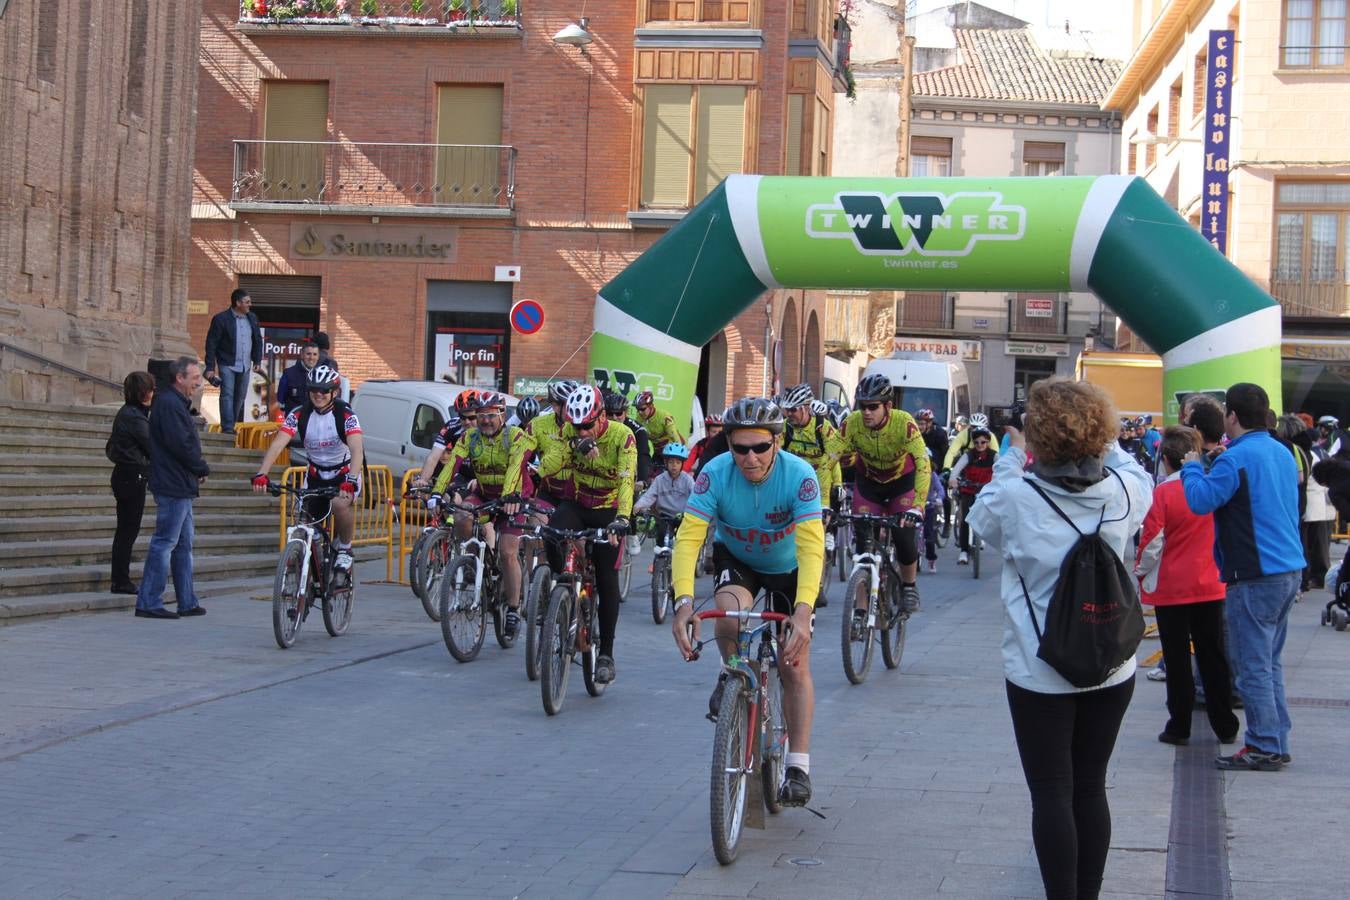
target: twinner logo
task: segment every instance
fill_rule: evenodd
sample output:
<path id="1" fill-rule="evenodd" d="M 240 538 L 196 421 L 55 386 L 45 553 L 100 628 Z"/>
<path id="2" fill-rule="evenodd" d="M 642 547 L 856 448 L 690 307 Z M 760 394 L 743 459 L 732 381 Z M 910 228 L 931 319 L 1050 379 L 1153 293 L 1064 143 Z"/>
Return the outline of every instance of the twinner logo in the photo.
<path id="1" fill-rule="evenodd" d="M 1002 194 L 995 192 L 960 192 L 947 196 L 936 193 L 899 193 L 887 196 L 879 192 L 840 192 L 833 204 L 816 204 L 807 209 L 806 232 L 810 237 L 851 239 L 858 251 L 866 255 L 901 256 L 912 253 L 928 257 L 955 257 L 968 255 L 979 240 L 1020 240 L 1025 233 L 1026 211 L 1024 207 L 1004 204 Z"/>

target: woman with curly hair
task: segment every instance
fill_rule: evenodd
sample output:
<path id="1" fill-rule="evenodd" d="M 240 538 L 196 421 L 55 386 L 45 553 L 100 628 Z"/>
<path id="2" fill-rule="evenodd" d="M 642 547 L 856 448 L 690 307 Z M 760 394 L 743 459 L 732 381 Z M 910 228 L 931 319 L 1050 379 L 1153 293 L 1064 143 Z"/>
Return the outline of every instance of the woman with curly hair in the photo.
<path id="1" fill-rule="evenodd" d="M 1006 690 L 1018 749 L 1032 801 L 1032 835 L 1045 890 L 1048 898 L 1093 898 L 1099 894 L 1110 841 L 1111 821 L 1105 790 L 1106 771 L 1121 722 L 1134 690 L 1135 660 L 1130 658 L 1099 685 L 1078 689 L 1038 656 L 1038 623 L 1044 623 L 1062 562 L 1079 536 L 1037 491 L 1037 487 L 1086 535 L 1100 529 L 1103 538 L 1121 559 L 1150 506 L 1153 479 L 1118 443 L 1119 419 L 1108 396 L 1098 386 L 1051 378 L 1032 385 L 1027 401 L 1024 434 L 1008 425 L 1009 451 L 998 458 L 991 483 L 982 490 L 971 512 L 970 524 L 1005 560 L 1001 585 L 1004 613 L 1003 654 Z"/>

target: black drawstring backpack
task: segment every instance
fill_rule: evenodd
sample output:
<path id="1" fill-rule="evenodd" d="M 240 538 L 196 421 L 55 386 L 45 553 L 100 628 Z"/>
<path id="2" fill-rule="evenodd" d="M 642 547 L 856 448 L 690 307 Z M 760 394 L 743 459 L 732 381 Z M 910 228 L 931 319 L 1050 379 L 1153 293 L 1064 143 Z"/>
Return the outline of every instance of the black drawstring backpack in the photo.
<path id="1" fill-rule="evenodd" d="M 1037 622 L 1025 581 L 1018 575 L 1039 644 L 1037 655 L 1077 688 L 1097 687 L 1134 655 L 1144 633 L 1143 613 L 1133 576 L 1099 532 L 1105 520 L 1105 506 L 1095 532 L 1083 533 L 1034 480 L 1024 479 L 1080 537 L 1065 556 L 1048 605 L 1044 631 Z M 1126 490 L 1126 518 L 1129 514 L 1129 494 Z M 1124 483 L 1115 470 L 1107 470 L 1119 480 Z"/>

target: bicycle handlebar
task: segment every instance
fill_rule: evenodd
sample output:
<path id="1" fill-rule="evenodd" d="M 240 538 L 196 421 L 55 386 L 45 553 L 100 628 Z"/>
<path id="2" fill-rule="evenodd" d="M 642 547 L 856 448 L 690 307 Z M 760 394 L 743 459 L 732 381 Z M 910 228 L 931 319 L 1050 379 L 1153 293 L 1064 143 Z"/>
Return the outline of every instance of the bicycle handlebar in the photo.
<path id="1" fill-rule="evenodd" d="M 269 480 L 267 486 L 268 493 L 272 496 L 279 496 L 284 493 L 291 494 L 301 498 L 319 497 L 324 498 L 336 498 L 340 491 L 338 487 L 296 488 Z"/>
<path id="2" fill-rule="evenodd" d="M 548 536 L 564 540 L 574 540 L 607 541 L 611 533 L 606 528 L 583 529 L 577 530 L 561 529 L 548 525 L 536 525 L 533 532 L 539 536 Z"/>
<path id="3" fill-rule="evenodd" d="M 907 521 L 904 513 L 891 516 L 879 516 L 871 514 L 853 513 L 845 513 L 841 512 L 836 515 L 842 519 L 853 522 L 882 524 L 888 527 L 911 527 Z"/>
<path id="4" fill-rule="evenodd" d="M 755 619 L 773 622 L 786 622 L 790 617 L 785 614 L 774 612 L 756 612 L 745 610 L 732 611 L 717 609 L 715 610 L 706 610 L 696 613 L 696 617 L 701 620 L 716 618 L 735 618 L 743 621 Z"/>

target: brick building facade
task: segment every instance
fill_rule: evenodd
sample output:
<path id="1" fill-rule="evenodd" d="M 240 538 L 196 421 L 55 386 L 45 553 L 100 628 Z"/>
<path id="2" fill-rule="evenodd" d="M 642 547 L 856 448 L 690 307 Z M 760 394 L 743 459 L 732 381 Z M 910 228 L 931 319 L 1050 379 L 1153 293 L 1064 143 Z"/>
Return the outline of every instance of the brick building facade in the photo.
<path id="1" fill-rule="evenodd" d="M 100 4 L 47 0 L 42 3 L 0 3 L 0 280 L 0 397 L 43 402 L 108 401 L 121 397 L 120 382 L 129 371 L 146 367 L 148 359 L 189 352 L 186 331 L 189 219 L 200 3 L 153 0 Z"/>
<path id="2" fill-rule="evenodd" d="M 295 339 L 318 328 L 330 333 L 335 357 L 356 386 L 368 378 L 444 378 L 525 393 L 553 374 L 585 376 L 594 295 L 727 173 L 827 173 L 836 72 L 830 0 L 592 4 L 586 26 L 591 42 L 581 47 L 552 40 L 579 9 L 558 0 L 478 0 L 469 19 L 453 19 L 455 3 L 375 2 L 370 25 L 342 18 L 341 0 L 268 7 L 259 0 L 206 0 L 202 28 L 189 328 L 196 347 L 235 286 L 246 287 L 280 357 Z M 699 394 L 713 409 L 774 382 L 821 381 L 820 298 L 800 291 L 778 291 L 764 297 L 708 346 Z M 541 302 L 545 326 L 535 335 L 512 334 L 506 317 L 511 303 L 526 297 Z"/>

